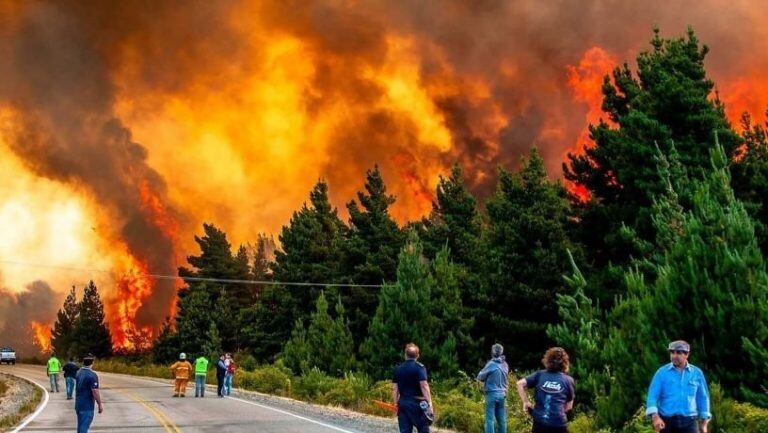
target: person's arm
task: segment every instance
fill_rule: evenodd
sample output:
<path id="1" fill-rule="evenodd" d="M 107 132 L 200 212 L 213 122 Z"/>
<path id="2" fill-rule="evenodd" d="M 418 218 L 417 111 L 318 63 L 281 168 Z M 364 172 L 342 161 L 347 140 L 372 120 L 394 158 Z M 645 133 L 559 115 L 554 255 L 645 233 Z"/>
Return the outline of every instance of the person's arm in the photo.
<path id="1" fill-rule="evenodd" d="M 658 404 L 661 393 L 662 380 L 661 375 L 662 370 L 658 370 L 654 376 L 649 387 L 646 403 L 646 415 L 651 417 L 655 431 L 660 431 L 665 428 L 665 424 L 659 414 Z"/>
<path id="2" fill-rule="evenodd" d="M 523 413 L 528 414 L 529 409 L 534 408 L 530 401 L 526 392 L 526 390 L 528 383 L 526 378 L 522 378 L 516 382 L 517 388 L 518 393 L 523 404 Z"/>
<path id="3" fill-rule="evenodd" d="M 422 393 L 422 394 L 427 401 L 429 405 L 431 411 L 434 413 L 434 408 L 431 395 L 431 390 L 429 385 L 427 381 L 423 380 L 419 382 Z"/>
<path id="4" fill-rule="evenodd" d="M 570 412 L 573 408 L 575 399 L 575 384 L 573 381 L 569 381 L 568 384 L 569 390 L 568 397 L 568 401 L 566 402 L 565 409 L 566 412 Z"/>
<path id="5" fill-rule="evenodd" d="M 701 425 L 701 433 L 708 433 L 708 425 L 712 417 L 710 410 L 710 401 L 708 385 L 703 373 L 699 373 L 699 386 L 696 395 L 696 401 L 699 418 L 702 420 Z"/>
<path id="6" fill-rule="evenodd" d="M 491 370 L 490 367 L 491 367 L 489 362 L 478 374 L 476 378 L 477 381 L 481 382 L 485 382 Z"/>
<path id="7" fill-rule="evenodd" d="M 399 389 L 397 383 L 393 383 L 393 387 L 392 392 L 393 402 L 396 407 L 399 411 L 399 402 L 400 396 Z"/>
<path id="8" fill-rule="evenodd" d="M 101 400 L 100 396 L 100 392 L 98 388 L 93 388 L 92 391 L 93 396 L 97 404 L 98 408 L 98 413 L 102 413 L 103 409 Z"/>

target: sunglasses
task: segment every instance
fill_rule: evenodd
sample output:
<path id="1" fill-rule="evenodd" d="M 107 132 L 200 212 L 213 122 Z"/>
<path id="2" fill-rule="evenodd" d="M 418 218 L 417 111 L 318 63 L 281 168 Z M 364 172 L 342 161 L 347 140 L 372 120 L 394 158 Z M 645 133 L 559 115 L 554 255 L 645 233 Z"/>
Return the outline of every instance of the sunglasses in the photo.
<path id="1" fill-rule="evenodd" d="M 688 352 L 683 350 L 669 350 L 669 353 L 672 354 L 676 354 L 680 355 L 684 354 L 688 354 Z"/>

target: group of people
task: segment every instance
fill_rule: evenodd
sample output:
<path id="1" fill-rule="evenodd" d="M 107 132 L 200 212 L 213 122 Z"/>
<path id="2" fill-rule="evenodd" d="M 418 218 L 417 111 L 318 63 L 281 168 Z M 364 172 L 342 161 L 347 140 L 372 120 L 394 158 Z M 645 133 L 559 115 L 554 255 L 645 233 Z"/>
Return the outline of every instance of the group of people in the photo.
<path id="1" fill-rule="evenodd" d="M 170 368 L 175 382 L 173 397 L 185 397 L 187 384 L 193 371 L 195 378 L 195 397 L 203 398 L 205 394 L 205 386 L 209 363 L 209 360 L 203 356 L 196 358 L 194 362 L 194 368 L 187 359 L 187 355 L 183 352 L 179 354 L 178 361 L 173 364 Z M 233 357 L 230 353 L 222 353 L 216 364 L 217 393 L 220 398 L 231 394 L 233 380 L 237 367 Z"/>
<path id="2" fill-rule="evenodd" d="M 679 339 L 668 344 L 670 362 L 659 368 L 653 376 L 647 393 L 646 414 L 651 419 L 655 431 L 662 433 L 707 433 L 711 417 L 709 392 L 707 382 L 701 369 L 689 363 L 690 345 Z M 520 379 L 516 383 L 523 411 L 533 418 L 533 433 L 568 433 L 568 413 L 572 410 L 575 399 L 575 381 L 569 374 L 570 358 L 564 348 L 554 347 L 547 350 L 542 359 L 543 369 Z M 396 407 L 400 433 L 412 433 L 414 428 L 420 433 L 428 433 L 435 414 L 426 367 L 418 361 L 420 350 L 414 343 L 405 346 L 405 361 L 394 369 L 392 393 Z M 93 419 L 95 405 L 102 414 L 98 375 L 92 370 L 94 358 L 91 354 L 84 357 L 82 367 L 78 367 L 72 358 L 62 367 L 54 353 L 48 361 L 47 370 L 52 393 L 59 392 L 58 375 L 63 372 L 66 384 L 67 400 L 72 399 L 74 394 L 78 433 L 86 433 Z M 485 433 L 506 433 L 507 400 L 509 384 L 509 366 L 505 360 L 503 346 L 495 343 L 491 349 L 491 358 L 475 378 L 482 383 L 485 396 Z M 180 353 L 178 360 L 170 368 L 175 381 L 173 397 L 184 397 L 190 376 L 194 371 L 195 379 L 195 397 L 204 397 L 209 360 L 200 355 L 191 365 L 185 353 Z M 232 382 L 237 367 L 231 354 L 223 352 L 216 363 L 217 391 L 220 398 L 231 394 Z M 534 401 L 530 401 L 526 389 L 534 389 Z"/>
<path id="3" fill-rule="evenodd" d="M 652 378 L 647 395 L 646 406 L 646 415 L 651 418 L 654 430 L 661 433 L 707 433 L 711 417 L 708 386 L 702 370 L 689 363 L 690 344 L 678 339 L 667 346 L 671 362 L 659 368 Z M 518 380 L 516 384 L 523 411 L 533 418 L 533 433 L 568 433 L 568 413 L 572 410 L 575 399 L 575 381 L 568 373 L 570 365 L 569 355 L 563 348 L 554 347 L 547 350 L 542 359 L 543 369 Z M 428 433 L 435 414 L 425 366 L 418 362 L 420 351 L 416 344 L 410 343 L 405 347 L 405 361 L 395 369 L 393 379 L 393 399 L 396 405 L 400 433 L 412 433 L 414 428 L 420 433 Z M 509 368 L 504 356 L 502 344 L 494 344 L 491 349 L 491 358 L 475 378 L 482 383 L 485 396 L 485 433 L 506 433 L 507 398 L 509 381 Z M 534 402 L 530 401 L 526 389 L 534 389 Z"/>
<path id="4" fill-rule="evenodd" d="M 77 419 L 77 433 L 87 433 L 93 420 L 96 406 L 98 407 L 98 413 L 103 413 L 103 408 L 99 388 L 99 381 L 98 376 L 93 370 L 94 356 L 89 354 L 82 358 L 82 367 L 78 367 L 71 356 L 63 367 L 55 354 L 52 354 L 47 363 L 46 372 L 49 378 L 51 393 L 59 393 L 59 386 L 58 382 L 59 374 L 63 373 L 66 389 L 66 400 L 76 399 L 74 407 Z"/>

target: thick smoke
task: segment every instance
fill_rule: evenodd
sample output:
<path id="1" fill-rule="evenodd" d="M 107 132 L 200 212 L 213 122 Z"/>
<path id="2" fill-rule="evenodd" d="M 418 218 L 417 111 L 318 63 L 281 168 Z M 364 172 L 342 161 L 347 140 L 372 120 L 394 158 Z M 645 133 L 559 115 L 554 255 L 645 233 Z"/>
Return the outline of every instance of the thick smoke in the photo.
<path id="1" fill-rule="evenodd" d="M 1 42 L 5 60 L 0 68 L 0 100 L 14 109 L 13 124 L 2 131 L 11 149 L 41 176 L 71 184 L 92 194 L 108 216 L 100 230 L 117 233 L 134 256 L 146 262 L 150 269 L 165 272 L 173 268 L 173 241 L 159 227 L 143 202 L 142 191 L 164 200 L 166 186 L 158 173 L 146 164 L 147 150 L 131 139 L 131 133 L 112 113 L 113 91 L 108 66 L 98 50 L 98 40 L 87 34 L 79 18 L 61 6 L 43 3 L 30 3 L 12 25 L 12 33 Z M 144 304 L 137 317 L 138 325 L 155 324 L 168 310 L 174 293 L 172 282 L 159 282 L 150 299 Z"/>
<path id="2" fill-rule="evenodd" d="M 16 350 L 18 357 L 28 357 L 35 356 L 41 349 L 33 344 L 34 339 L 30 323 L 34 321 L 46 325 L 54 318 L 63 298 L 60 294 L 53 291 L 45 282 L 35 281 L 27 286 L 23 292 L 13 293 L 0 287 L 0 346 L 9 346 Z"/>

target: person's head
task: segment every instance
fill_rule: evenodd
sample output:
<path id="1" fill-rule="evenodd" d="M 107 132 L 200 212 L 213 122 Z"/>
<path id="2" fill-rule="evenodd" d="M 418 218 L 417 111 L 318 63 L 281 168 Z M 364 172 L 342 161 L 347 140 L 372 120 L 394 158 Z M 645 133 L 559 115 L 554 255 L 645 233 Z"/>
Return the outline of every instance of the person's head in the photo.
<path id="1" fill-rule="evenodd" d="M 416 344 L 412 343 L 408 343 L 405 347 L 405 358 L 408 359 L 416 359 L 418 358 L 420 354 L 420 350 L 418 346 Z"/>
<path id="2" fill-rule="evenodd" d="M 503 354 L 503 346 L 497 343 L 492 346 L 491 351 L 491 355 L 493 358 L 497 358 L 502 356 Z"/>
<path id="3" fill-rule="evenodd" d="M 68 359 L 68 362 L 73 363 L 74 361 L 74 357 L 70 356 Z"/>
<path id="4" fill-rule="evenodd" d="M 550 372 L 559 372 L 568 373 L 570 364 L 568 354 L 562 347 L 552 347 L 546 351 L 542 359 L 542 363 L 545 369 Z"/>
<path id="5" fill-rule="evenodd" d="M 231 353 L 226 353 L 226 355 L 225 355 L 227 359 L 232 359 L 232 357 Z"/>
<path id="6" fill-rule="evenodd" d="M 179 360 L 185 360 L 187 359 L 187 355 L 186 354 L 182 352 L 179 356 Z"/>
<path id="7" fill-rule="evenodd" d="M 223 352 L 220 356 L 220 359 L 223 360 L 226 358 L 225 352 L 224 354 Z"/>
<path id="8" fill-rule="evenodd" d="M 670 359 L 672 363 L 675 367 L 683 367 L 687 364 L 688 358 L 690 351 L 690 345 L 686 341 L 680 340 L 671 342 L 668 346 L 668 351 L 670 355 Z"/>
<path id="9" fill-rule="evenodd" d="M 83 357 L 83 365 L 87 367 L 88 367 L 92 366 L 94 361 L 94 357 L 93 355 L 89 353 Z"/>

